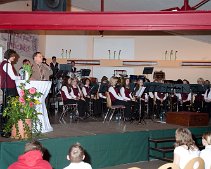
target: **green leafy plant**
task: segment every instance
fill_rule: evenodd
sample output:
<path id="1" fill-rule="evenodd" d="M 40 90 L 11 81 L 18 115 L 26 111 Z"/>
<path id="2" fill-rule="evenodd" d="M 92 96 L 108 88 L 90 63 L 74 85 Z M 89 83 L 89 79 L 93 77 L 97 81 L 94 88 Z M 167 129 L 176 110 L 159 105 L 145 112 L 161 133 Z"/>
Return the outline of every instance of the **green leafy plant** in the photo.
<path id="1" fill-rule="evenodd" d="M 28 73 L 29 77 L 30 78 L 32 74 L 32 69 L 31 65 L 27 64 L 24 64 L 23 66 L 23 70 Z"/>
<path id="2" fill-rule="evenodd" d="M 19 87 L 20 89 L 19 94 L 20 96 L 13 97 L 9 97 L 7 101 L 7 105 L 3 112 L 3 116 L 7 118 L 8 119 L 6 125 L 4 129 L 5 132 L 11 132 L 11 129 L 14 125 L 16 129 L 16 137 L 22 139 L 19 130 L 18 123 L 21 119 L 22 120 L 24 128 L 24 134 L 28 136 L 28 138 L 32 138 L 33 137 L 32 133 L 36 134 L 35 135 L 40 133 L 42 128 L 41 122 L 39 120 L 38 115 L 42 113 L 37 112 L 36 107 L 36 105 L 40 104 L 38 98 L 41 97 L 42 93 L 38 92 L 35 88 L 31 87 L 33 88 L 26 89 L 26 83 L 21 83 Z M 31 119 L 32 121 L 32 127 L 29 126 L 25 121 L 25 119 Z"/>

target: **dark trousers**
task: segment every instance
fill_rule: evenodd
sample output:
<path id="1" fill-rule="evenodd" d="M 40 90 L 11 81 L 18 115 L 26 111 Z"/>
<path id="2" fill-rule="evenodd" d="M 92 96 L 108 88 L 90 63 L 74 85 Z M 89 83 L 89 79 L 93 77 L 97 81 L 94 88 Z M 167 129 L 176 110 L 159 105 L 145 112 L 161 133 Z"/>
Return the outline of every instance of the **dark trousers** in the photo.
<path id="1" fill-rule="evenodd" d="M 131 110 L 131 106 L 130 102 L 127 102 L 122 100 L 118 100 L 116 99 L 113 103 L 112 101 L 112 105 L 124 105 L 125 107 L 124 114 L 125 118 L 131 118 L 132 116 Z"/>
<path id="2" fill-rule="evenodd" d="M 76 104 L 77 102 L 78 106 L 78 110 L 79 114 L 80 117 L 84 117 L 85 115 L 86 110 L 87 110 L 86 106 L 86 102 L 83 100 L 79 100 L 69 99 L 65 101 L 64 100 L 64 104 Z"/>
<path id="3" fill-rule="evenodd" d="M 161 112 L 166 112 L 167 110 L 167 100 L 164 100 L 161 104 L 161 101 L 160 100 L 156 100 L 156 106 L 157 104 L 156 108 L 156 112 L 157 116 L 159 116 Z"/>
<path id="4" fill-rule="evenodd" d="M 102 114 L 101 103 L 99 99 L 95 99 L 85 98 L 87 110 L 87 112 L 89 112 L 93 111 L 93 114 L 96 115 L 101 115 Z"/>
<path id="5" fill-rule="evenodd" d="M 205 102 L 205 112 L 207 112 L 209 116 L 209 120 L 211 117 L 211 102 Z"/>

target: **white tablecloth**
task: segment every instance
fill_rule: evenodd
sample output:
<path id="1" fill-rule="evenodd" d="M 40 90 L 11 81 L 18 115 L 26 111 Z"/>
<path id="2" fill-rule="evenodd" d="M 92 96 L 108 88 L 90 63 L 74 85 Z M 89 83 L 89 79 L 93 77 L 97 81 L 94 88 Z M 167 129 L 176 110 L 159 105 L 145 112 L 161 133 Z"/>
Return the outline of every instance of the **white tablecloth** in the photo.
<path id="1" fill-rule="evenodd" d="M 39 98 L 39 101 L 42 103 L 38 105 L 36 105 L 36 110 L 41 113 L 43 114 L 39 115 L 37 116 L 42 124 L 42 128 L 41 132 L 44 133 L 48 132 L 53 131 L 53 129 L 50 124 L 48 116 L 48 114 L 45 103 L 45 100 L 50 90 L 52 82 L 50 81 L 31 81 L 28 83 L 26 83 L 26 89 L 28 89 L 32 87 L 36 88 L 39 93 L 40 91 L 43 95 Z M 16 84 L 18 92 L 18 94 L 20 90 L 18 86 L 20 86 L 20 83 L 25 83 L 25 80 L 16 80 Z M 39 125 L 38 128 L 39 130 Z"/>

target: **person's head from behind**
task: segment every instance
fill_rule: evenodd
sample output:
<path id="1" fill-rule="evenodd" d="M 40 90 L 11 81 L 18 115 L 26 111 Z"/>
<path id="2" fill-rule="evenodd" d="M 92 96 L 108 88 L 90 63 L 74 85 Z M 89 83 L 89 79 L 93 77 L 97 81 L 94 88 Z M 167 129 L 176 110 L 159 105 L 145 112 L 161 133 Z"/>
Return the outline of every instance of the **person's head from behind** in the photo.
<path id="1" fill-rule="evenodd" d="M 176 142 L 175 144 L 176 148 L 178 146 L 186 145 L 188 148 L 189 149 L 193 149 L 197 146 L 195 146 L 195 142 L 192 137 L 192 135 L 189 129 L 185 128 L 178 128 L 175 133 Z"/>
<path id="2" fill-rule="evenodd" d="M 42 144 L 38 141 L 34 140 L 28 143 L 26 143 L 24 153 L 26 153 L 30 151 L 37 150 L 41 152 L 42 153 L 43 153 L 43 149 Z"/>
<path id="3" fill-rule="evenodd" d="M 79 163 L 84 160 L 85 156 L 83 147 L 79 144 L 81 143 L 77 143 L 73 145 L 72 145 L 69 150 L 67 157 L 67 159 L 71 161 L 71 163 Z"/>
<path id="4" fill-rule="evenodd" d="M 18 54 L 16 53 L 17 52 L 11 49 L 8 49 L 4 54 L 4 58 L 12 62 L 14 61 L 17 56 L 18 58 Z"/>
<path id="5" fill-rule="evenodd" d="M 211 145 L 211 132 L 207 132 L 203 134 L 202 137 L 202 142 L 203 146 L 206 146 Z"/>

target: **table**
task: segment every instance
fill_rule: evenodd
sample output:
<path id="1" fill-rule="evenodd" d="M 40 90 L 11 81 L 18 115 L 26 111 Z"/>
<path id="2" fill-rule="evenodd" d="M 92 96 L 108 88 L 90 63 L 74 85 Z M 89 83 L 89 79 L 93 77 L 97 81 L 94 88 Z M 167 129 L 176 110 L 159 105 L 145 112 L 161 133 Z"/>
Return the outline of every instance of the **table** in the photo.
<path id="1" fill-rule="evenodd" d="M 50 90 L 52 82 L 50 81 L 31 81 L 28 83 L 26 83 L 26 89 L 28 89 L 32 87 L 36 88 L 39 93 L 40 91 L 43 95 L 39 98 L 39 100 L 41 104 L 37 105 L 36 106 L 36 110 L 43 114 L 38 115 L 38 117 L 40 121 L 42 124 L 42 128 L 41 132 L 44 133 L 53 131 L 53 129 L 50 124 L 48 116 L 48 113 L 46 107 L 45 100 Z M 15 80 L 18 92 L 19 94 L 20 88 L 17 86 L 20 86 L 20 83 L 25 83 L 25 80 Z M 39 127 L 38 125 L 38 129 L 40 129 Z"/>

